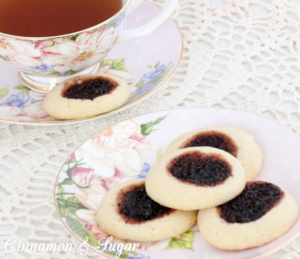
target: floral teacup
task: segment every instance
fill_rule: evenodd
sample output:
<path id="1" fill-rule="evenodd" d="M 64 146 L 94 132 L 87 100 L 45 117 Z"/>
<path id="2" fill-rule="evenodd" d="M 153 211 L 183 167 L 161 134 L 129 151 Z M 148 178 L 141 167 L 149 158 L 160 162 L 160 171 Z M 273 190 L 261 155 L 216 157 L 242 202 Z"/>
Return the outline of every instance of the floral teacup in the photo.
<path id="1" fill-rule="evenodd" d="M 141 0 L 123 0 L 123 4 L 121 10 L 109 19 L 93 27 L 77 32 L 59 36 L 49 37 L 26 37 L 9 35 L 0 32 L 0 58 L 14 65 L 19 72 L 19 77 L 22 83 L 32 89 L 47 92 L 58 83 L 62 82 L 74 76 L 90 73 L 97 73 L 99 61 L 102 60 L 113 47 L 116 42 L 144 36 L 152 32 L 170 16 L 176 7 L 178 0 L 170 0 L 168 5 L 163 12 L 148 23 L 137 28 L 126 30 L 122 30 L 125 15 L 143 1 Z"/>

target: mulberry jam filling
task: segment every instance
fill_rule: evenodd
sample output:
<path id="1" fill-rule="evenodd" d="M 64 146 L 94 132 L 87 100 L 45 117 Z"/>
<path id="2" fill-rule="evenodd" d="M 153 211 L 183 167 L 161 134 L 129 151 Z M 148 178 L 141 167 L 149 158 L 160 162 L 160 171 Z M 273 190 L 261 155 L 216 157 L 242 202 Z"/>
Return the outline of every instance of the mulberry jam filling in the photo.
<path id="1" fill-rule="evenodd" d="M 145 188 L 145 184 L 137 186 L 130 186 L 129 189 L 120 192 L 118 198 L 118 213 L 122 216 L 126 223 L 134 224 L 136 223 L 140 223 L 154 219 L 162 217 L 173 212 L 175 210 L 162 206 L 151 199 L 147 194 Z"/>
<path id="2" fill-rule="evenodd" d="M 92 100 L 97 97 L 103 95 L 108 94 L 114 90 L 118 85 L 116 81 L 108 79 L 98 77 L 96 78 L 88 79 L 83 81 L 79 83 L 75 83 L 66 87 L 62 94 L 63 97 L 71 99 L 88 99 Z"/>
<path id="3" fill-rule="evenodd" d="M 222 205 L 218 206 L 218 210 L 220 215 L 223 219 L 229 223 L 246 223 L 254 221 L 260 218 L 266 214 L 270 210 L 277 205 L 280 200 L 284 195 L 280 188 L 270 183 L 262 182 L 251 182 L 246 184 L 246 186 L 242 193 L 234 199 Z"/>
<path id="4" fill-rule="evenodd" d="M 232 139 L 225 134 L 219 132 L 215 132 L 213 131 L 211 132 L 206 132 L 200 133 L 194 136 L 184 144 L 183 144 L 182 148 L 205 146 L 207 146 L 217 148 L 227 152 L 236 157 L 237 155 L 237 147 Z"/>
<path id="5" fill-rule="evenodd" d="M 185 154 L 181 155 L 175 158 L 169 163 L 168 168 L 169 171 L 173 176 L 182 181 L 202 186 L 214 186 L 220 184 L 228 178 L 231 174 L 231 166 L 224 160 L 220 156 L 216 155 L 209 154 L 205 154 L 198 152 L 192 152 Z"/>

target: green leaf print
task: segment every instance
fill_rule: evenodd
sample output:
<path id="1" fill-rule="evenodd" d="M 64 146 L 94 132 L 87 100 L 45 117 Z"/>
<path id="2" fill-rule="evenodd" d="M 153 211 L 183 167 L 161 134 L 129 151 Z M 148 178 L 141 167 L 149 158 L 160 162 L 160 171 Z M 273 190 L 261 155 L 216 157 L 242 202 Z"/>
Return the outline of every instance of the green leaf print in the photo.
<path id="1" fill-rule="evenodd" d="M 67 176 L 68 174 L 69 179 L 71 179 L 72 170 L 76 167 L 75 166 L 70 168 L 69 167 L 66 171 Z"/>
<path id="2" fill-rule="evenodd" d="M 76 211 L 81 208 L 81 207 L 80 203 L 76 197 L 68 197 L 65 203 L 66 208 L 68 209 L 69 213 L 75 215 L 76 217 Z"/>
<path id="3" fill-rule="evenodd" d="M 61 187 L 60 186 L 57 196 L 56 200 L 59 208 L 61 205 L 62 209 L 60 210 L 62 210 L 64 217 L 69 216 L 69 214 L 75 215 L 76 217 L 76 211 L 82 208 L 82 206 L 78 199 L 75 196 L 69 197 L 66 199 L 62 198 L 66 195 L 70 195 L 69 194 L 75 195 L 72 193 L 65 193 L 63 188 Z"/>
<path id="4" fill-rule="evenodd" d="M 0 89 L 0 99 L 6 96 L 9 92 L 9 87 L 10 86 L 6 85 Z"/>
<path id="5" fill-rule="evenodd" d="M 77 203 L 78 205 L 80 203 L 78 199 L 74 196 L 72 197 L 68 197 L 66 200 L 75 204 L 76 204 L 77 207 Z"/>
<path id="6" fill-rule="evenodd" d="M 61 204 L 58 200 L 57 198 L 57 205 L 59 212 L 60 216 L 62 217 L 66 217 L 70 214 L 69 213 L 68 209 L 63 206 L 63 204 Z"/>
<path id="7" fill-rule="evenodd" d="M 71 178 L 67 178 L 62 181 L 64 182 L 59 183 L 60 186 L 65 185 L 72 185 L 73 183 L 72 179 Z"/>
<path id="8" fill-rule="evenodd" d="M 69 75 L 70 74 L 74 74 L 80 71 L 72 70 L 72 69 L 65 72 L 65 73 Z"/>
<path id="9" fill-rule="evenodd" d="M 65 170 L 66 175 L 67 173 L 68 178 L 64 179 L 63 182 L 59 183 L 58 182 L 58 186 L 74 184 L 82 188 L 89 188 L 87 187 L 82 187 L 77 184 L 76 183 L 72 181 L 72 173 L 73 169 L 82 165 L 84 165 L 84 163 L 80 162 L 83 160 L 76 161 L 70 158 L 64 163 L 69 167 Z M 73 166 L 70 164 L 74 163 Z"/>
<path id="10" fill-rule="evenodd" d="M 158 118 L 157 120 L 149 122 L 145 124 L 141 124 L 140 126 L 141 128 L 141 133 L 145 136 L 146 136 L 150 135 L 152 131 L 154 131 L 153 127 L 158 124 L 164 119 L 168 116 L 166 114 L 166 116 Z"/>
<path id="11" fill-rule="evenodd" d="M 162 156 L 162 149 L 159 149 L 156 153 L 157 160 L 159 160 Z"/>
<path id="12" fill-rule="evenodd" d="M 104 60 L 100 62 L 101 67 L 102 66 L 106 66 L 106 65 L 110 66 L 110 69 L 115 70 L 117 70 L 127 72 L 127 69 L 125 65 L 125 59 L 106 59 L 108 60 Z"/>
<path id="13" fill-rule="evenodd" d="M 4 57 L 0 55 L 0 59 L 1 58 L 6 61 L 7 59 Z"/>
<path id="14" fill-rule="evenodd" d="M 65 163 L 66 164 L 68 164 L 76 162 L 76 160 L 74 160 L 74 159 L 70 157 Z"/>
<path id="15" fill-rule="evenodd" d="M 69 36 L 64 38 L 64 39 L 68 39 L 73 40 L 75 41 L 79 35 L 80 34 L 74 34 L 76 35 Z"/>
<path id="16" fill-rule="evenodd" d="M 87 231 L 84 226 L 79 220 L 68 216 L 67 218 L 66 216 L 66 222 L 69 228 L 77 235 L 81 238 L 84 238 L 86 231 Z"/>
<path id="17" fill-rule="evenodd" d="M 182 238 L 172 238 L 171 240 L 166 248 L 167 249 L 188 249 L 193 250 L 194 233 L 192 231 L 188 231 L 182 235 Z"/>
<path id="18" fill-rule="evenodd" d="M 60 199 L 64 199 L 64 195 L 65 191 L 63 187 L 59 186 L 57 195 Z"/>
<path id="19" fill-rule="evenodd" d="M 49 75 L 58 75 L 60 73 L 56 71 L 51 71 L 53 72 L 49 73 Z"/>
<path id="20" fill-rule="evenodd" d="M 66 221 L 69 228 L 76 234 L 81 238 L 84 240 L 87 236 L 88 240 L 87 242 L 91 245 L 96 246 L 100 245 L 99 244 L 99 239 L 96 237 L 89 231 L 84 227 L 84 224 L 77 219 L 70 217 L 66 217 Z"/>
<path id="21" fill-rule="evenodd" d="M 86 231 L 83 238 L 84 240 L 87 236 L 88 238 L 88 243 L 93 246 L 98 246 L 99 244 L 99 239 L 93 235 L 90 231 L 86 230 Z"/>
<path id="22" fill-rule="evenodd" d="M 16 89 L 22 91 L 28 95 L 30 90 L 30 89 L 23 85 L 17 85 L 19 86 L 15 86 L 14 89 Z"/>
<path id="23" fill-rule="evenodd" d="M 136 86 L 138 88 L 142 88 L 144 85 L 144 81 L 141 81 L 137 83 Z"/>

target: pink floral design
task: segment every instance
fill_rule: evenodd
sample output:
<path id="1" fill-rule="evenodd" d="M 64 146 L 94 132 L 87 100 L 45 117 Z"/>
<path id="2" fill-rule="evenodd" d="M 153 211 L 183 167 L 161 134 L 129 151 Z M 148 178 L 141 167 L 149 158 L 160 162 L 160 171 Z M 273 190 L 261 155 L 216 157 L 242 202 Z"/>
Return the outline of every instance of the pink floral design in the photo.
<path id="1" fill-rule="evenodd" d="M 88 209 L 81 209 L 76 212 L 76 215 L 79 220 L 85 224 L 86 229 L 92 232 L 97 238 L 106 237 L 107 235 L 99 228 L 96 217 L 98 208 L 99 208 L 102 198 L 106 193 L 109 189 L 116 185 L 117 183 L 114 178 L 99 178 L 91 181 L 89 188 L 85 188 L 75 187 L 75 195 L 82 205 Z M 90 176 L 93 177 L 95 176 Z"/>
<path id="2" fill-rule="evenodd" d="M 49 117 L 48 114 L 44 111 L 43 106 L 44 99 L 46 98 L 46 95 L 42 93 L 40 93 L 30 90 L 29 92 L 29 96 L 30 96 L 32 101 L 31 102 L 30 104 L 24 106 L 23 112 L 25 112 L 26 116 L 36 120 L 41 119 L 48 117 Z"/>
<path id="3" fill-rule="evenodd" d="M 141 134 L 140 127 L 135 121 L 130 120 L 118 124 L 100 133 L 85 143 L 75 152 L 76 160 L 81 160 L 88 165 L 93 165 L 97 175 L 101 175 L 104 177 L 111 177 L 113 176 L 121 178 L 128 176 L 138 175 L 143 169 L 145 158 L 143 154 L 144 150 L 150 149 L 149 141 Z"/>
<path id="4" fill-rule="evenodd" d="M 30 67 L 33 66 L 39 66 L 41 63 L 41 57 L 42 53 L 39 49 L 35 49 L 33 43 L 32 45 L 29 41 L 23 40 L 16 40 L 12 38 L 8 38 L 0 37 L 0 55 L 3 57 L 8 61 L 12 62 L 17 68 L 21 70 L 30 71 Z"/>
<path id="5" fill-rule="evenodd" d="M 72 170 L 71 178 L 72 177 L 73 182 L 80 186 L 85 187 L 91 184 L 95 177 L 94 170 L 92 169 L 81 167 L 77 167 Z"/>
<path id="6" fill-rule="evenodd" d="M 6 60 L 14 64 L 19 71 L 35 74 L 46 75 L 50 76 L 65 75 L 83 70 L 99 62 L 110 50 L 113 46 L 117 38 L 118 27 L 104 26 L 92 31 L 84 32 L 71 38 L 60 38 L 49 40 L 43 40 L 33 41 L 32 39 L 28 40 L 23 40 L 5 37 L 4 36 L 0 37 L 0 55 Z"/>
<path id="7" fill-rule="evenodd" d="M 92 210 L 83 209 L 79 209 L 81 210 L 76 211 L 76 215 L 79 220 L 85 224 L 85 228 L 90 231 L 93 235 L 99 239 L 108 237 L 107 236 L 107 234 L 102 231 L 99 227 L 97 221 L 97 212 Z"/>
<path id="8" fill-rule="evenodd" d="M 85 143 L 72 154 L 66 162 L 63 168 L 64 176 L 57 185 L 56 200 L 59 213 L 62 217 L 66 218 L 65 222 L 71 230 L 82 239 L 93 236 L 99 239 L 106 240 L 111 237 L 103 232 L 98 224 L 97 217 L 97 213 L 102 199 L 110 189 L 129 178 L 139 178 L 142 172 L 149 169 L 151 165 L 145 166 L 145 158 L 143 154 L 145 150 L 150 150 L 150 145 L 149 140 L 145 137 L 142 129 L 143 127 L 151 126 L 151 130 L 146 132 L 148 136 L 153 130 L 153 127 L 162 121 L 167 116 L 163 116 L 155 120 L 140 125 L 134 120 L 130 120 L 120 123 L 100 132 Z M 167 247 L 171 239 L 160 242 L 149 242 L 140 244 L 139 249 L 148 250 L 152 247 L 161 250 Z M 112 243 L 118 244 L 121 243 L 125 244 L 127 240 L 121 240 L 114 237 Z M 93 239 L 91 245 L 95 245 L 98 239 Z M 77 234 L 77 230 L 82 230 L 83 235 Z"/>
<path id="9" fill-rule="evenodd" d="M 75 196 L 86 209 L 81 209 L 76 212 L 77 218 L 84 223 L 86 228 L 93 233 L 96 237 L 100 238 L 105 235 L 97 225 L 96 214 L 102 199 L 107 191 L 127 177 L 137 175 L 142 172 L 145 161 L 143 150 L 150 149 L 149 141 L 141 134 L 140 126 L 133 120 L 129 120 L 118 124 L 108 129 L 103 131 L 85 143 L 72 154 L 71 158 L 85 165 L 85 167 L 78 166 L 72 169 L 72 181 L 78 185 L 74 188 Z"/>
<path id="10" fill-rule="evenodd" d="M 46 96 L 45 94 L 35 92 L 30 90 L 28 93 L 20 92 L 17 94 L 12 94 L 7 96 L 5 101 L 0 103 L 0 114 L 3 118 L 8 117 L 11 119 L 22 120 L 26 121 L 29 118 L 34 120 L 43 119 L 49 117 L 43 109 L 43 102 Z"/>
<path id="11" fill-rule="evenodd" d="M 98 208 L 100 204 L 102 198 L 110 188 L 117 184 L 116 180 L 112 178 L 95 178 L 94 180 L 90 182 L 89 187 L 90 188 L 85 188 L 75 187 L 75 194 L 76 198 L 80 201 L 82 205 L 91 210 L 97 211 Z"/>

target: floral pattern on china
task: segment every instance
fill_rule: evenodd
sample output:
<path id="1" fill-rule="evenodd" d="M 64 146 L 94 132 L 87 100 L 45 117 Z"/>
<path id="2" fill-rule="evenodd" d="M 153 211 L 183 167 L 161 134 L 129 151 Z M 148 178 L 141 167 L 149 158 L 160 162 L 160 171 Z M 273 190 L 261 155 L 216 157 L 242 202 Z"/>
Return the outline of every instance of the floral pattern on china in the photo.
<path id="1" fill-rule="evenodd" d="M 64 225 L 75 238 L 82 242 L 88 238 L 89 248 L 107 258 L 113 258 L 118 251 L 105 250 L 100 252 L 96 249 L 99 245 L 99 239 L 101 239 L 101 247 L 110 238 L 98 227 L 96 216 L 96 212 L 105 193 L 114 186 L 129 179 L 146 178 L 150 169 L 162 156 L 169 143 L 181 134 L 204 127 L 216 125 L 223 125 L 243 129 L 252 134 L 263 151 L 266 158 L 258 179 L 280 185 L 283 189 L 288 190 L 300 206 L 299 189 L 299 166 L 300 140 L 299 136 L 286 128 L 272 121 L 253 115 L 236 111 L 210 108 L 192 108 L 188 109 L 176 109 L 148 114 L 119 123 L 97 134 L 84 143 L 72 153 L 63 165 L 58 175 L 55 186 L 55 203 L 58 214 Z M 249 258 L 265 256 L 277 250 L 287 243 L 299 236 L 300 224 L 300 218 L 286 234 L 272 242 L 259 247 L 237 251 L 222 250 L 214 247 L 204 240 L 196 226 L 179 236 L 155 242 L 142 242 L 136 251 L 122 251 L 120 257 L 129 259 L 138 258 L 195 258 L 223 258 L 232 259 Z M 113 244 L 123 244 L 127 241 L 114 238 Z M 284 170 L 286 175 L 281 174 Z M 287 171 L 287 160 L 289 165 Z"/>
<path id="2" fill-rule="evenodd" d="M 78 66 L 93 59 L 90 55 L 88 47 L 91 47 L 92 41 L 96 40 L 105 35 L 115 35 L 124 26 L 126 30 L 145 24 L 151 19 L 162 13 L 160 9 L 145 1 L 126 16 L 126 24 L 124 24 L 124 13 L 114 18 L 109 24 L 90 31 L 83 31 L 86 37 L 76 33 L 71 37 L 58 37 L 56 46 L 52 40 L 48 41 L 44 38 L 32 42 L 22 40 L 18 37 L 22 47 L 18 48 L 17 43 L 13 43 L 8 35 L 0 33 L 0 120 L 26 124 L 44 124 L 42 125 L 73 123 L 82 120 L 57 120 L 47 115 L 43 108 L 44 93 L 36 93 L 20 83 L 16 67 L 7 65 L 12 63 L 7 58 L 13 59 L 22 66 L 28 64 L 35 68 L 35 74 L 48 73 L 50 77 L 37 76 L 36 78 L 47 78 L 54 81 L 64 73 L 65 68 L 68 73 L 77 72 L 67 70 L 66 56 L 71 47 L 78 50 L 82 49 L 86 50 L 78 53 L 72 59 L 78 62 Z M 130 86 L 132 91 L 131 97 L 125 105 L 111 112 L 83 119 L 88 120 L 107 116 L 134 105 L 153 93 L 166 83 L 177 69 L 183 52 L 182 39 L 177 27 L 172 20 L 168 19 L 151 34 L 138 40 L 133 39 L 115 44 L 111 51 L 97 64 L 97 73 L 101 73 L 115 75 L 125 79 Z M 41 54 L 45 54 L 53 61 L 62 57 L 61 65 L 56 66 L 43 64 Z M 108 37 L 107 46 L 111 45 L 115 37 Z M 26 51 L 31 53 L 30 60 L 26 59 Z M 14 52 L 18 54 L 14 59 Z M 88 35 L 91 39 L 87 40 Z M 35 57 L 36 53 L 40 54 Z M 112 32 L 114 28 L 116 32 Z"/>
<path id="3" fill-rule="evenodd" d="M 41 76 L 65 76 L 73 74 L 96 64 L 99 60 L 103 59 L 112 48 L 116 40 L 125 15 L 123 14 L 111 22 L 96 29 L 77 34 L 67 37 L 63 37 L 44 40 L 20 39 L 0 35 L 0 58 L 6 61 L 9 61 L 14 64 L 17 70 L 31 74 Z"/>
<path id="4" fill-rule="evenodd" d="M 46 96 L 46 94 L 36 92 L 21 85 L 14 86 L 12 89 L 7 85 L 0 87 L 0 116 L 9 116 L 14 119 L 27 121 L 34 120 L 50 121 L 55 120 L 46 113 L 43 108 L 43 102 Z M 106 59 L 100 62 L 100 73 L 104 74 L 117 76 L 123 78 L 131 88 L 132 94 L 128 103 L 132 103 L 137 100 L 148 94 L 164 80 L 165 80 L 173 66 L 172 62 L 165 64 L 161 64 L 158 61 L 154 66 L 148 65 L 145 69 L 146 73 L 144 73 L 137 83 L 133 85 L 133 75 L 127 71 L 125 62 L 126 58 L 120 59 Z"/>
<path id="5" fill-rule="evenodd" d="M 96 216 L 101 200 L 108 190 L 119 183 L 127 179 L 138 178 L 145 178 L 151 167 L 146 161 L 144 152 L 151 149 L 149 138 L 147 138 L 167 116 L 159 117 L 155 120 L 139 125 L 135 120 L 129 120 L 113 126 L 99 133 L 86 142 L 73 153 L 65 163 L 62 169 L 63 174 L 59 176 L 56 187 L 56 203 L 59 215 L 61 216 L 66 224 L 81 240 L 85 240 L 97 250 L 96 247 L 111 238 L 101 230 L 97 222 Z M 156 242 L 140 242 L 138 248 L 145 251 L 150 250 L 173 249 L 179 248 L 193 250 L 194 234 L 192 230 L 187 232 L 177 237 L 170 238 Z M 121 254 L 121 258 L 150 258 L 137 251 L 130 251 L 122 250 Z M 117 251 L 103 250 L 102 252 L 116 257 Z M 124 243 L 124 241 L 113 237 L 113 243 L 119 244 Z M 161 150 L 157 152 L 158 158 L 161 154 Z"/>

